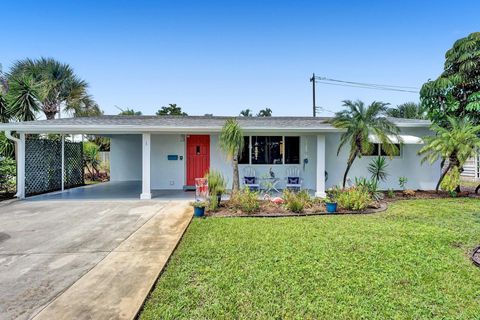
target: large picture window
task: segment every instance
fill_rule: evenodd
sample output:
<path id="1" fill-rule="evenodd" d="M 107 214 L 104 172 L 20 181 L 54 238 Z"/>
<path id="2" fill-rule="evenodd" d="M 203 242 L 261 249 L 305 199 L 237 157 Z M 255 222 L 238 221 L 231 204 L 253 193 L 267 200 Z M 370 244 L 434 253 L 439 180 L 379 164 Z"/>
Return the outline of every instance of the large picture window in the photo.
<path id="1" fill-rule="evenodd" d="M 299 164 L 300 162 L 300 137 L 288 136 L 287 137 L 281 136 L 252 136 L 250 137 L 246 136 L 244 142 L 244 147 L 241 153 L 239 161 L 240 164 Z"/>

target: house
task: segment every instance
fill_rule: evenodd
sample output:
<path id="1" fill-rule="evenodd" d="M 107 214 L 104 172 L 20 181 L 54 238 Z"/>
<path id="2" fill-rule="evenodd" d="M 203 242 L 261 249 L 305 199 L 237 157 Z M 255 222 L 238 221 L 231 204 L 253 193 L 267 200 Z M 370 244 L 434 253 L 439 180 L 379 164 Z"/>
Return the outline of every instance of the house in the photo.
<path id="1" fill-rule="evenodd" d="M 175 189 L 180 190 L 194 186 L 196 177 L 201 177 L 211 168 L 219 170 L 232 182 L 231 163 L 219 148 L 219 133 L 228 117 L 206 116 L 101 116 L 84 118 L 70 118 L 1 124 L 0 129 L 17 142 L 19 160 L 18 169 L 18 197 L 25 198 L 25 134 L 92 134 L 111 138 L 110 171 L 112 181 L 141 181 L 141 199 L 151 199 L 153 190 Z M 303 188 L 315 191 L 316 195 L 323 197 L 326 189 L 341 183 L 347 160 L 348 146 L 337 155 L 341 131 L 326 122 L 328 118 L 310 117 L 237 117 L 238 122 L 244 131 L 245 146 L 239 165 L 240 177 L 247 167 L 255 169 L 257 177 L 273 174 L 278 178 L 276 188 L 284 188 L 287 168 L 294 167 L 298 168 L 303 181 Z M 421 146 L 421 137 L 431 134 L 429 128 L 430 122 L 425 120 L 391 119 L 401 130 L 401 141 L 392 141 L 398 143 L 401 152 L 388 161 L 388 179 L 379 186 L 383 189 L 391 188 L 398 189 L 398 177 L 403 176 L 408 178 L 407 188 L 416 189 L 433 189 L 440 175 L 440 164 L 421 164 L 417 152 Z M 372 158 L 384 154 L 372 134 L 370 138 L 375 145 L 374 152 L 356 160 L 349 174 L 352 180 L 356 177 L 370 177 L 367 167 Z M 19 138 L 12 137 L 14 131 Z"/>

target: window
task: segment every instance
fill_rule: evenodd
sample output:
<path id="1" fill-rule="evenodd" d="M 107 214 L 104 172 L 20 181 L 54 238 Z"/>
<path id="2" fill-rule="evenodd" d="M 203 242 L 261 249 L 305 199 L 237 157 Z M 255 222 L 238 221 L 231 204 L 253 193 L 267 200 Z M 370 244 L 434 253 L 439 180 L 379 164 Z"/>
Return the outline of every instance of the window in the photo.
<path id="1" fill-rule="evenodd" d="M 285 137 L 285 164 L 300 164 L 300 137 Z"/>
<path id="2" fill-rule="evenodd" d="M 300 164 L 300 137 L 267 136 L 253 136 L 249 137 L 247 135 L 244 139 L 244 146 L 240 154 L 239 164 Z M 250 163 L 249 154 L 251 158 L 251 162 Z"/>
<path id="3" fill-rule="evenodd" d="M 252 136 L 251 160 L 252 164 L 283 164 L 283 140 L 281 136 Z"/>
<path id="4" fill-rule="evenodd" d="M 363 156 L 387 156 L 387 154 L 383 149 L 381 146 L 381 144 L 375 143 L 373 145 L 372 151 L 369 153 L 362 153 Z M 393 144 L 397 147 L 397 151 L 394 155 L 393 153 L 393 157 L 399 157 L 401 154 L 401 145 L 399 144 Z"/>
<path id="5" fill-rule="evenodd" d="M 240 154 L 239 163 L 240 164 L 249 164 L 249 142 L 250 140 L 248 136 L 244 136 L 244 145 L 242 150 Z"/>

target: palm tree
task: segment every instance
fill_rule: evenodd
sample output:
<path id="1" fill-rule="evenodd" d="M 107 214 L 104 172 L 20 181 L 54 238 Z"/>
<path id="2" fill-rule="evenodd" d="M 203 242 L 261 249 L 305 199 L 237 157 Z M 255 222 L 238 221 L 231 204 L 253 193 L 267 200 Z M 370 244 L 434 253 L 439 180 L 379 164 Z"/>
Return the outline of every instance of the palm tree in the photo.
<path id="1" fill-rule="evenodd" d="M 39 106 L 38 91 L 39 89 L 32 78 L 26 75 L 20 75 L 15 77 L 11 76 L 9 80 L 9 91 L 7 97 L 9 118 L 10 117 L 20 121 L 31 121 L 37 119 L 37 114 L 40 110 Z"/>
<path id="2" fill-rule="evenodd" d="M 68 109 L 73 107 L 72 105 L 76 103 L 87 95 L 87 90 L 88 84 L 76 76 L 72 68 L 67 64 L 62 63 L 52 58 L 43 58 L 34 60 L 30 59 L 20 60 L 15 62 L 11 70 L 11 76 L 15 77 L 28 76 L 32 78 L 35 84 L 39 86 L 39 106 L 44 113 L 47 119 L 54 119 L 56 114 L 60 112 L 62 107 Z"/>
<path id="3" fill-rule="evenodd" d="M 272 115 L 272 110 L 270 108 L 267 108 L 260 110 L 257 115 L 257 117 L 271 117 Z"/>
<path id="4" fill-rule="evenodd" d="M 400 105 L 394 108 L 388 108 L 386 112 L 388 116 L 396 118 L 419 119 L 427 119 L 427 114 L 425 108 L 423 108 L 421 104 L 413 102 L 408 102 Z"/>
<path id="5" fill-rule="evenodd" d="M 86 117 L 99 116 L 103 114 L 103 112 L 98 105 L 93 99 L 90 95 L 86 95 L 69 105 L 65 109 L 66 112 L 72 112 L 74 117 Z"/>
<path id="6" fill-rule="evenodd" d="M 399 139 L 398 134 L 399 130 L 397 126 L 387 119 L 384 115 L 388 104 L 380 102 L 374 102 L 366 107 L 362 101 L 358 101 L 344 100 L 343 105 L 346 109 L 337 113 L 329 122 L 337 128 L 347 130 L 341 135 L 340 144 L 337 151 L 337 157 L 341 150 L 346 144 L 350 144 L 350 149 L 346 168 L 343 179 L 343 187 L 345 187 L 348 173 L 355 159 L 363 154 L 369 153 L 373 150 L 374 146 L 369 140 L 369 134 L 374 134 L 381 143 L 382 148 L 386 154 L 392 156 L 398 152 L 398 148 L 392 143 L 391 138 Z"/>
<path id="7" fill-rule="evenodd" d="M 0 63 L 0 121 L 1 123 L 5 123 L 9 121 L 10 117 L 9 112 L 9 110 L 6 97 L 8 90 L 8 85 L 7 78 L 3 72 L 2 70 L 2 66 Z"/>
<path id="8" fill-rule="evenodd" d="M 233 179 L 232 192 L 235 192 L 239 190 L 239 180 L 238 161 L 239 155 L 242 149 L 244 144 L 243 131 L 238 123 L 235 119 L 228 119 L 225 123 L 220 134 L 219 141 L 220 148 L 225 152 L 228 158 L 232 160 L 233 164 Z"/>
<path id="9" fill-rule="evenodd" d="M 253 115 L 250 109 L 246 108 L 248 109 L 243 110 L 240 112 L 240 116 L 247 117 L 253 117 Z"/>
<path id="10" fill-rule="evenodd" d="M 438 191 L 440 185 L 445 176 L 449 173 L 451 169 L 457 167 L 462 168 L 466 160 L 474 155 L 477 149 L 480 149 L 480 125 L 474 126 L 469 119 L 463 118 L 459 119 L 452 117 L 448 117 L 448 127 L 441 127 L 437 124 L 433 124 L 431 129 L 436 132 L 436 136 L 428 136 L 424 138 L 425 145 L 419 150 L 418 154 L 423 156 L 422 163 L 426 161 L 433 163 L 440 159 L 444 160 L 448 160 L 448 164 L 442 173 L 436 186 L 436 191 Z"/>

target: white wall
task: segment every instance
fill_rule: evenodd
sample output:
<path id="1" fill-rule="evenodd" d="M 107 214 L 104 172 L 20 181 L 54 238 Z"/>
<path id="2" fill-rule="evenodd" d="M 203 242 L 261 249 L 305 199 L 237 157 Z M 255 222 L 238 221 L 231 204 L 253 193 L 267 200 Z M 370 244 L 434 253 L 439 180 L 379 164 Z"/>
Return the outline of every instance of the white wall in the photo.
<path id="1" fill-rule="evenodd" d="M 185 135 L 173 134 L 166 134 L 162 135 L 156 134 L 152 134 L 151 139 L 151 189 L 182 189 L 185 182 L 185 163 L 186 159 L 185 154 Z M 178 155 L 178 160 L 168 160 L 168 155 Z M 183 156 L 183 160 L 179 159 Z"/>
<path id="2" fill-rule="evenodd" d="M 434 189 L 440 175 L 440 166 L 439 162 L 431 165 L 427 162 L 421 165 L 421 157 L 417 155 L 417 152 L 423 145 L 403 145 L 401 155 L 392 159 L 386 158 L 388 164 L 387 171 L 389 175 L 387 181 L 380 184 L 380 189 L 389 189 L 387 188 L 399 189 L 398 178 L 405 175 L 408 179 L 406 187 L 412 189 Z M 329 188 L 335 185 L 341 185 L 348 155 L 349 147 L 345 146 L 339 156 L 336 155 L 340 137 L 340 133 L 326 134 L 326 169 L 328 173 L 328 179 L 325 186 Z M 370 174 L 367 169 L 368 164 L 376 157 L 364 157 L 356 159 L 348 175 L 354 183 L 355 177 L 364 177 L 369 178 Z M 405 128 L 402 133 L 422 137 L 431 134 L 427 128 Z"/>
<path id="3" fill-rule="evenodd" d="M 185 143 L 184 135 L 176 134 L 152 134 L 151 167 L 151 189 L 182 189 L 185 182 Z M 421 158 L 416 154 L 422 145 L 404 145 L 401 156 L 391 160 L 387 158 L 389 165 L 387 169 L 389 176 L 386 182 L 380 185 L 381 189 L 393 188 L 398 189 L 398 177 L 405 176 L 409 179 L 406 187 L 414 189 L 433 189 L 440 175 L 439 163 L 432 165 L 426 163 L 420 164 Z M 111 181 L 120 181 L 141 180 L 142 153 L 141 148 L 141 135 L 111 135 Z M 305 188 L 316 190 L 316 135 L 305 135 L 290 133 L 285 135 L 300 136 L 301 149 L 300 153 L 301 165 L 252 165 L 258 177 L 268 173 L 270 167 L 281 180 L 278 186 L 283 189 L 285 182 L 285 171 L 288 166 L 295 166 L 299 168 L 303 179 Z M 325 133 L 326 139 L 326 169 L 328 173 L 327 188 L 341 184 L 346 164 L 348 152 L 348 145 L 337 158 L 336 154 L 340 136 L 340 133 Z M 228 161 L 218 145 L 218 134 L 211 134 L 210 168 L 222 171 L 228 179 L 230 189 L 232 181 L 232 170 L 231 161 Z M 356 177 L 369 177 L 367 166 L 374 157 L 364 157 L 356 159 L 349 174 L 352 181 Z M 422 137 L 431 133 L 425 128 L 405 129 L 403 133 Z M 179 160 L 168 160 L 167 155 L 179 155 Z M 243 169 L 249 165 L 239 165 L 240 177 L 243 177 Z M 308 161 L 304 168 L 303 161 L 306 157 Z M 264 134 L 248 133 L 248 135 L 266 135 Z M 275 133 L 274 135 L 282 135 L 282 133 Z"/>
<path id="4" fill-rule="evenodd" d="M 111 140 L 110 163 L 110 169 L 111 181 L 138 181 L 142 180 L 142 135 L 110 135 Z"/>

